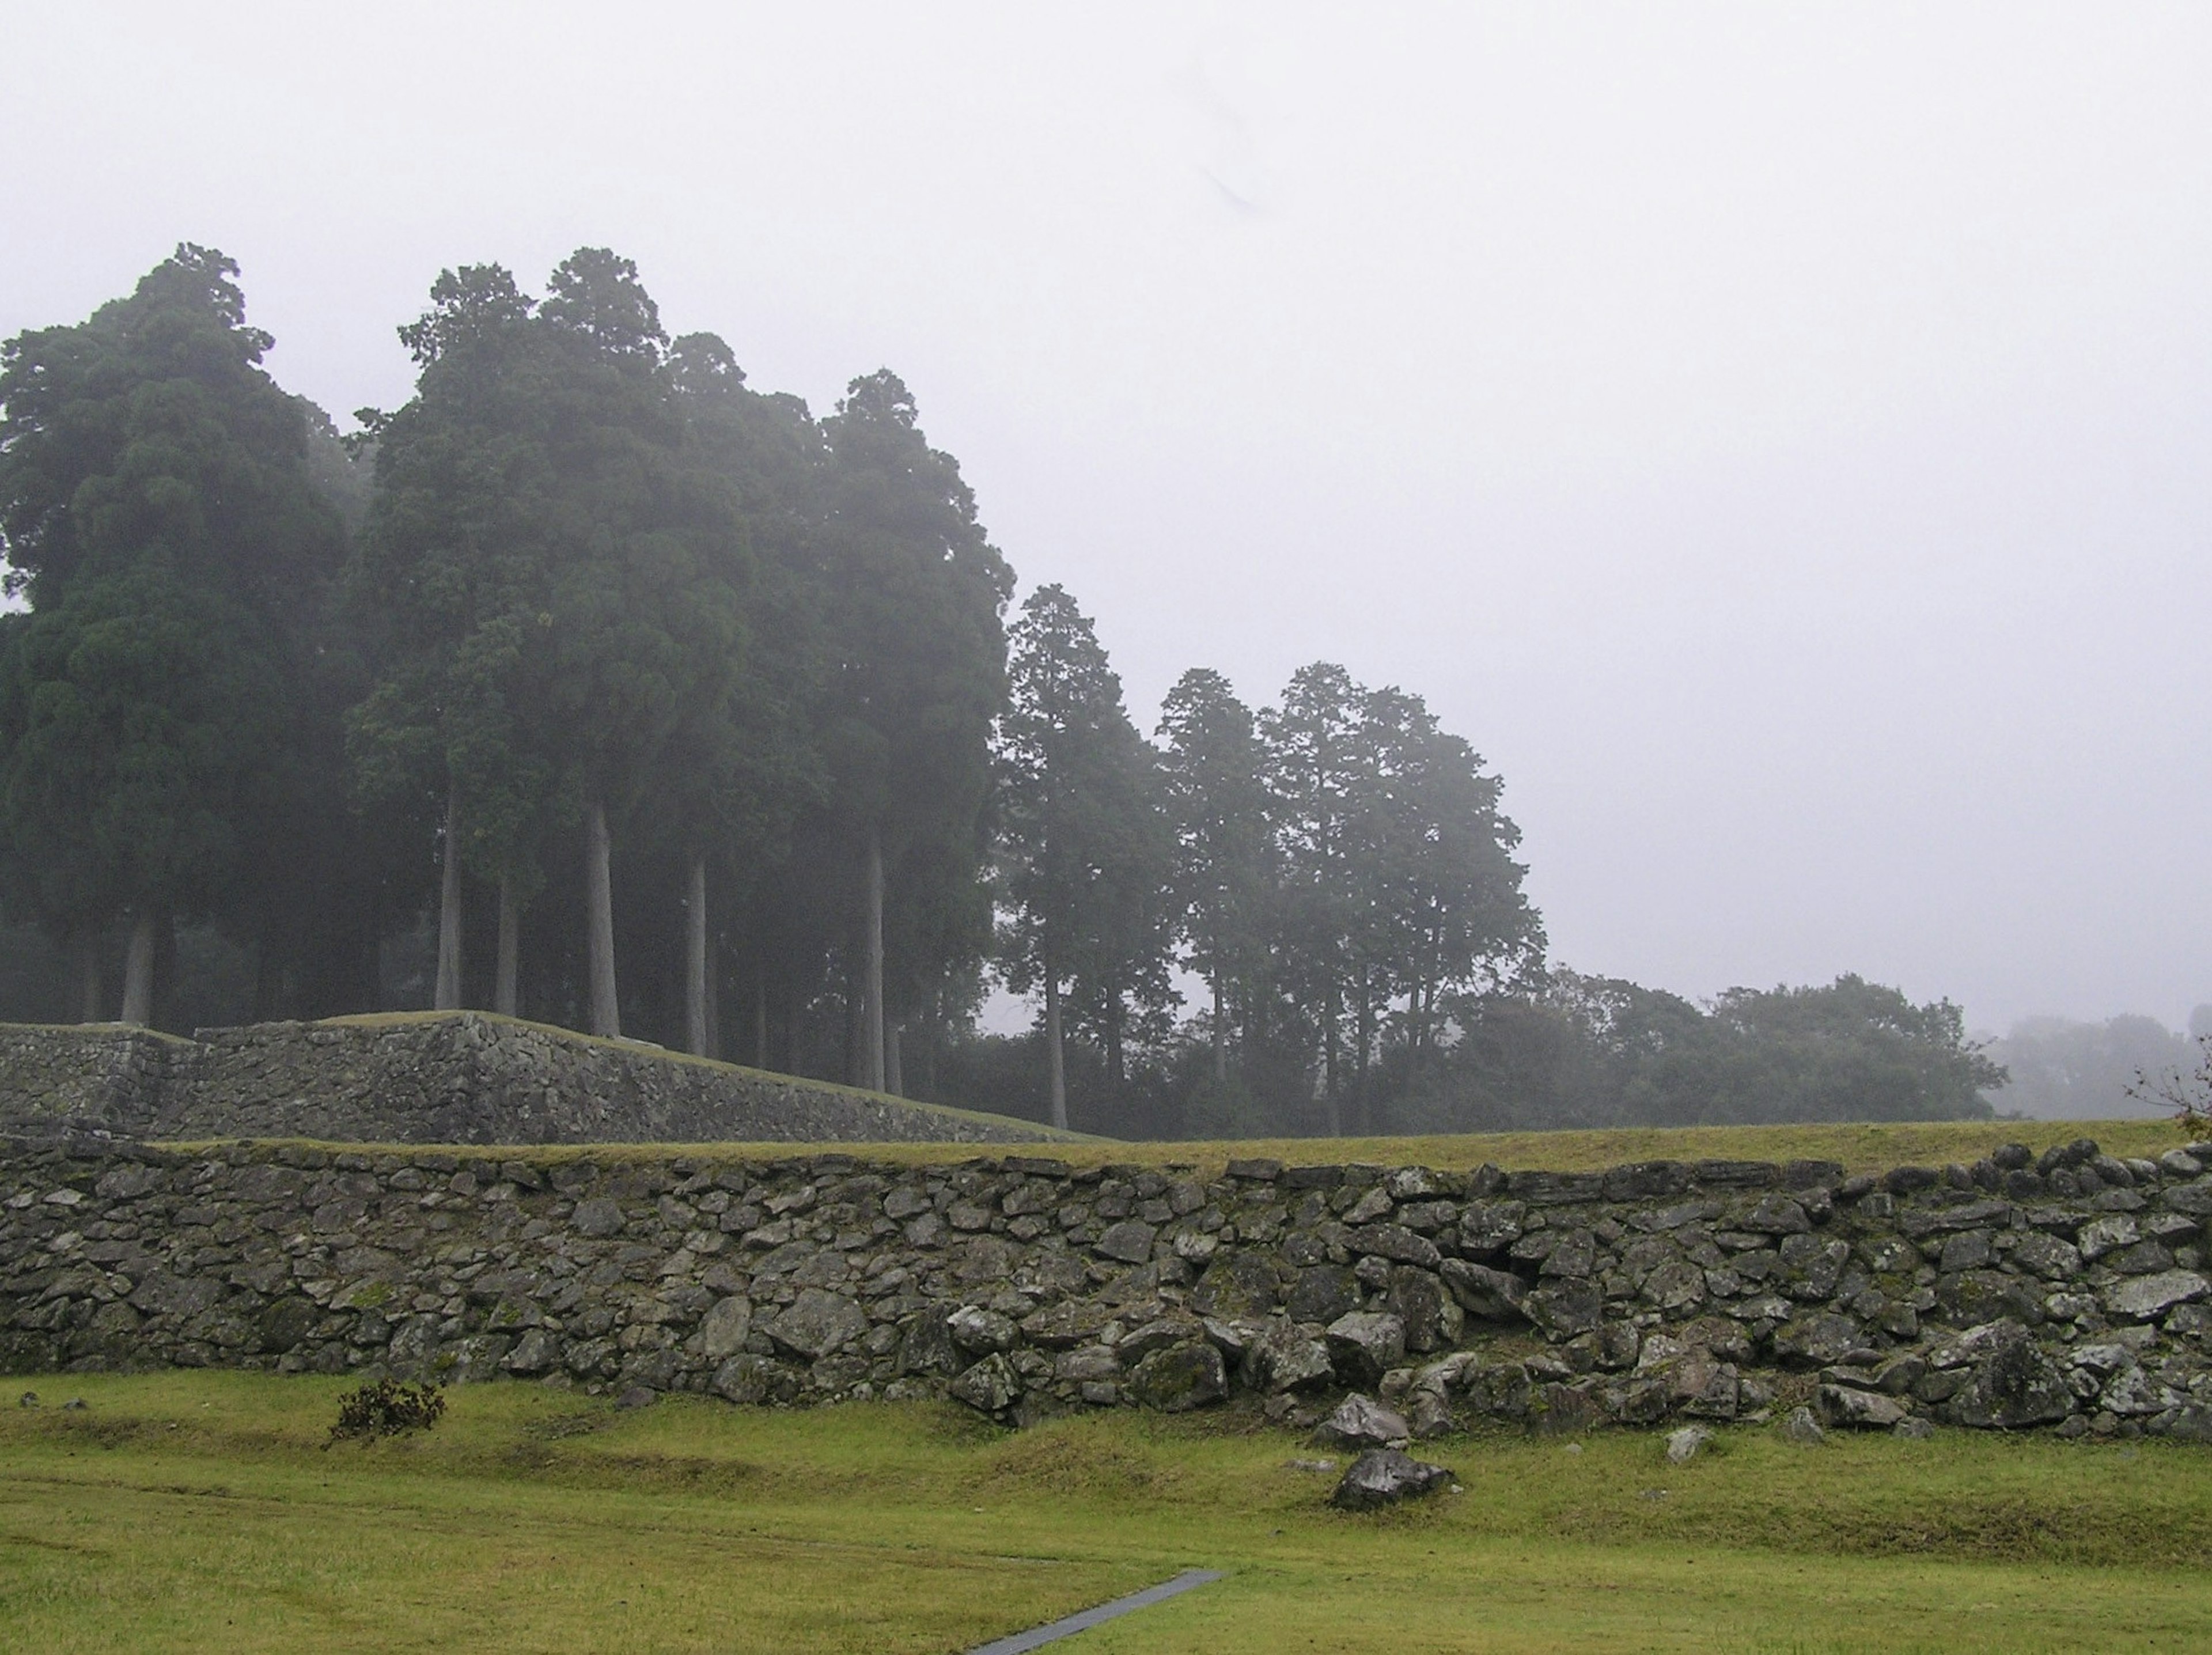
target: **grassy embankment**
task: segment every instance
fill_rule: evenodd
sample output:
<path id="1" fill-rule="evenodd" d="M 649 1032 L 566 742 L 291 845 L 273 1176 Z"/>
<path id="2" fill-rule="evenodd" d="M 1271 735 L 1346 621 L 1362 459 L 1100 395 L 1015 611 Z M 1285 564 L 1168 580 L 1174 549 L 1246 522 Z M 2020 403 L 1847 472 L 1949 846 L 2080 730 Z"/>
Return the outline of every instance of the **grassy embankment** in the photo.
<path id="1" fill-rule="evenodd" d="M 1360 1162 L 1466 1170 L 1487 1162 L 1505 1167 L 1559 1171 L 1595 1170 L 1640 1160 L 1821 1159 L 1839 1161 L 1852 1171 L 1881 1171 L 1899 1165 L 1970 1163 L 1998 1145 L 2018 1141 L 2037 1150 L 2087 1136 L 2119 1157 L 2152 1156 L 2187 1141 L 2188 1135 L 2168 1119 L 2088 1122 L 2004 1122 L 1616 1129 L 1425 1136 L 1197 1141 L 1122 1141 L 1088 1139 L 1029 1146 L 925 1143 L 799 1145 L 787 1142 L 453 1147 L 456 1155 L 546 1164 L 565 1159 L 679 1155 L 705 1163 L 780 1158 L 828 1151 L 900 1164 L 948 1163 L 1009 1153 L 1048 1156 L 1079 1167 L 1115 1164 L 1217 1171 L 1231 1157 L 1266 1157 L 1291 1165 Z M 396 1153 L 420 1153 L 422 1146 L 392 1147 Z M 364 1146 L 324 1144 L 314 1147 L 361 1149 Z"/>
<path id="2" fill-rule="evenodd" d="M 1449 1440 L 1425 1451 L 1457 1469 L 1464 1492 L 1382 1516 L 1346 1517 L 1324 1505 L 1330 1477 L 1286 1463 L 1315 1451 L 1240 1415 L 1180 1421 L 1112 1413 L 1008 1436 L 951 1407 L 872 1405 L 787 1413 L 675 1398 L 635 1414 L 531 1384 L 462 1388 L 434 1433 L 378 1445 L 322 1446 L 342 1381 L 202 1372 L 30 1379 L 46 1405 L 0 1413 L 0 1647 L 47 1651 L 326 1650 L 953 1652 L 1199 1565 L 1229 1570 L 1229 1579 L 1065 1645 L 1078 1652 L 1700 1651 L 2204 1649 L 2212 1640 L 2212 1460 L 2204 1450 L 2149 1441 L 2125 1445 L 1947 1433 L 1919 1444 L 1879 1437 L 1797 1449 L 1763 1428 L 1732 1428 L 1688 1466 L 1665 1465 L 1656 1434 L 1594 1433 L 1583 1446 L 1501 1434 Z"/>

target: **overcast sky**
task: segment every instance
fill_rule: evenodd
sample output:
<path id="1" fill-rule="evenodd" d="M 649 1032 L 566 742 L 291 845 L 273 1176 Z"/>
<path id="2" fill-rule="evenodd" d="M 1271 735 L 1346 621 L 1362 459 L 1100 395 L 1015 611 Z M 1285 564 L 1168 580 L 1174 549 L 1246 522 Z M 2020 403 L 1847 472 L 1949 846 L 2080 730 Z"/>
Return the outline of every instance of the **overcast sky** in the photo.
<path id="1" fill-rule="evenodd" d="M 276 376 L 337 412 L 404 400 L 410 368 L 393 337 L 445 265 L 499 260 L 532 284 L 579 244 L 634 256 L 672 329 L 722 332 L 758 387 L 796 391 L 825 412 L 848 377 L 888 364 L 904 375 L 1024 582 L 1064 581 L 1097 618 L 1144 727 L 1182 667 L 1215 665 L 1256 701 L 1316 657 L 1420 692 L 1502 772 L 1557 959 L 1692 994 L 1859 973 L 1962 1002 L 1978 1029 L 2031 1013 L 2185 1015 L 2212 995 L 2212 775 L 2204 737 L 2212 672 L 2212 6 L 1911 6 L 674 5 L 53 5 L 0 0 L 10 159 L 0 173 L 0 332 L 82 318 L 186 238 L 236 257 Z"/>

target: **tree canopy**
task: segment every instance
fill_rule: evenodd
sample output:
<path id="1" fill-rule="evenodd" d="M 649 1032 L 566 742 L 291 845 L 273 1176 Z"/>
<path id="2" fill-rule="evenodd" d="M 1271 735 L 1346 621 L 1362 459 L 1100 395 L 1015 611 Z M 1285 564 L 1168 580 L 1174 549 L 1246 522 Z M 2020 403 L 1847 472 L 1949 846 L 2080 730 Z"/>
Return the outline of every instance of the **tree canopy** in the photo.
<path id="1" fill-rule="evenodd" d="M 397 338 L 416 369 L 412 394 L 348 434 L 271 378 L 232 261 L 188 244 L 83 322 L 25 332 L 0 349 L 0 545 L 19 612 L 0 617 L 0 920 L 75 950 L 85 1013 L 149 1021 L 245 994 L 252 1015 L 471 1004 L 1121 1134 L 1334 1131 L 1622 1120 L 1905 1118 L 1971 1112 L 2001 1073 L 1965 1036 L 1958 1010 L 1847 977 L 1821 989 L 1733 989 L 1708 1004 L 1550 967 L 1500 776 L 1414 692 L 1317 660 L 1257 708 L 1210 668 L 1182 674 L 1142 735 L 1095 623 L 1063 585 L 1038 585 L 1006 625 L 1016 583 L 954 456 L 930 443 L 914 392 L 889 368 L 854 377 L 829 415 L 752 386 L 722 336 L 669 331 L 635 265 L 610 248 L 579 248 L 532 291 L 496 263 L 445 270 Z M 975 1011 L 994 980 L 1037 1001 L 1033 1036 L 985 1035 Z"/>

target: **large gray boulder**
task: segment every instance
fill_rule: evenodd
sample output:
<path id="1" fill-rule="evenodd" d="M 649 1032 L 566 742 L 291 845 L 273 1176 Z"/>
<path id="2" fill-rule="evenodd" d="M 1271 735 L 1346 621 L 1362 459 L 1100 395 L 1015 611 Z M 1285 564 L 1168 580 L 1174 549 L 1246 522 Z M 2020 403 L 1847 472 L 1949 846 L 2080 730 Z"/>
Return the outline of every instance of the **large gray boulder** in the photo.
<path id="1" fill-rule="evenodd" d="M 1132 1398 L 1141 1405 L 1165 1412 L 1188 1411 L 1224 1399 L 1228 1391 L 1226 1371 L 1220 1352 L 1212 1343 L 1200 1341 L 1169 1346 L 1146 1355 L 1129 1375 L 1128 1390 Z"/>
<path id="2" fill-rule="evenodd" d="M 1342 1509 L 1358 1511 L 1375 1509 L 1430 1494 L 1451 1482 L 1452 1474 L 1447 1468 L 1416 1460 L 1399 1450 L 1379 1448 L 1364 1451 L 1346 1471 L 1332 1496 L 1332 1504 Z"/>
<path id="3" fill-rule="evenodd" d="M 1382 1447 L 1409 1439 L 1411 1433 L 1407 1419 L 1357 1391 L 1345 1399 L 1314 1431 L 1315 1440 L 1322 1444 L 1358 1449 Z"/>
<path id="4" fill-rule="evenodd" d="M 1248 1348 L 1244 1359 L 1245 1378 L 1254 1390 L 1272 1394 L 1325 1388 L 1335 1377 L 1329 1350 L 1315 1325 L 1286 1320 L 1271 1321 Z"/>
<path id="5" fill-rule="evenodd" d="M 792 1304 L 764 1324 L 763 1329 L 777 1346 L 811 1361 L 859 1340 L 868 1329 L 867 1314 L 854 1299 L 818 1287 L 802 1290 Z"/>
<path id="6" fill-rule="evenodd" d="M 1336 1318 L 1327 1329 L 1328 1351 L 1340 1380 L 1356 1385 L 1377 1384 L 1385 1372 L 1401 1363 L 1406 1353 L 1405 1327 L 1400 1317 L 1384 1312 L 1353 1311 Z"/>

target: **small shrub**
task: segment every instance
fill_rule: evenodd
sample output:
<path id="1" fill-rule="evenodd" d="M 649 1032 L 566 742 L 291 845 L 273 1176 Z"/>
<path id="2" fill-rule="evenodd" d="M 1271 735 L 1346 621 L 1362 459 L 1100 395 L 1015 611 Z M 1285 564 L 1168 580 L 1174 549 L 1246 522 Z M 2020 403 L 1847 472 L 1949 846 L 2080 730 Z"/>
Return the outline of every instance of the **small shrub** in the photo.
<path id="1" fill-rule="evenodd" d="M 2154 1077 L 2138 1068 L 2134 1081 L 2124 1089 L 2132 1099 L 2169 1110 L 2182 1129 L 2195 1135 L 2212 1129 L 2212 1035 L 2199 1037 L 2201 1061 L 2196 1071 L 2185 1074 L 2175 1069 Z"/>
<path id="2" fill-rule="evenodd" d="M 445 1411 L 446 1402 L 441 1388 L 434 1384 L 408 1385 L 386 1378 L 366 1384 L 340 1398 L 338 1417 L 331 1432 L 332 1439 L 350 1439 L 364 1441 L 431 1427 Z"/>

